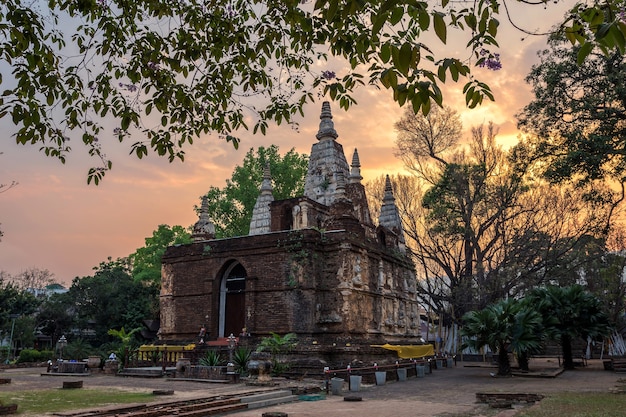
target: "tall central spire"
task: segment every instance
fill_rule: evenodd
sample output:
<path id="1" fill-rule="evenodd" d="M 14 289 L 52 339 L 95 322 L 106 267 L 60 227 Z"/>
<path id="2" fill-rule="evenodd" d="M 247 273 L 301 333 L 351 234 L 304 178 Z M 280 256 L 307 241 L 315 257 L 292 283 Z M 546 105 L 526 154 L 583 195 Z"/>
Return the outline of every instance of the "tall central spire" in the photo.
<path id="1" fill-rule="evenodd" d="M 320 121 L 319 130 L 316 136 L 318 140 L 333 140 L 337 138 L 338 134 L 334 128 L 334 124 L 332 120 L 332 115 L 330 106 L 330 102 L 323 102 L 322 109 L 320 117 Z"/>
<path id="2" fill-rule="evenodd" d="M 345 179 L 350 176 L 350 169 L 344 153 L 342 145 L 335 140 L 338 136 L 333 123 L 331 110 L 329 101 L 322 104 L 319 130 L 316 136 L 318 142 L 312 145 L 304 191 L 305 196 L 324 205 L 330 206 L 336 199 L 337 182 L 339 173 L 342 173 Z"/>

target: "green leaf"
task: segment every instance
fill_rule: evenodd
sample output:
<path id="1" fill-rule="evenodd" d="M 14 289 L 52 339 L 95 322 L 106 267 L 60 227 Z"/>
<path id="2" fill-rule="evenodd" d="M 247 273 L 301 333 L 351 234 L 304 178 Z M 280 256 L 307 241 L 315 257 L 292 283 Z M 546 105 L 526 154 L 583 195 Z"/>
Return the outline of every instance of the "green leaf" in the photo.
<path id="1" fill-rule="evenodd" d="M 587 42 L 582 45 L 577 54 L 577 64 L 580 66 L 591 52 L 593 48 L 593 44 L 591 42 Z"/>
<path id="2" fill-rule="evenodd" d="M 404 10 L 402 7 L 398 7 L 393 10 L 389 19 L 389 21 L 391 25 L 395 25 L 399 23 L 404 16 Z"/>
<path id="3" fill-rule="evenodd" d="M 570 41 L 571 45 L 575 45 L 576 43 L 576 36 L 572 29 L 570 28 L 565 28 L 564 32 L 567 39 Z"/>
<path id="4" fill-rule="evenodd" d="M 438 68 L 438 77 L 441 81 L 445 83 L 446 77 L 446 66 L 442 65 L 441 64 Z"/>
<path id="5" fill-rule="evenodd" d="M 495 37 L 497 34 L 497 30 L 499 25 L 499 21 L 497 19 L 493 18 L 491 18 L 488 25 L 488 32 L 491 36 Z"/>
<path id="6" fill-rule="evenodd" d="M 424 10 L 420 10 L 418 17 L 418 21 L 420 29 L 424 31 L 426 31 L 428 28 L 430 24 L 430 15 Z"/>
<path id="7" fill-rule="evenodd" d="M 442 13 L 437 12 L 433 14 L 433 21 L 435 32 L 441 41 L 445 44 L 447 37 L 447 26 L 444 21 Z"/>
<path id="8" fill-rule="evenodd" d="M 464 15 L 464 19 L 469 28 L 473 30 L 474 31 L 476 30 L 477 20 L 476 16 L 473 14 L 469 14 L 465 16 Z"/>
<path id="9" fill-rule="evenodd" d="M 381 29 L 387 21 L 388 15 L 388 13 L 380 13 L 382 14 L 375 15 L 375 20 L 373 21 L 372 32 L 373 35 L 377 35 L 380 31 Z"/>
<path id="10" fill-rule="evenodd" d="M 391 57 L 391 48 L 389 44 L 388 43 L 384 43 L 380 48 L 379 56 L 380 58 L 384 63 L 388 63 Z"/>
<path id="11" fill-rule="evenodd" d="M 333 21 L 337 13 L 339 5 L 337 0 L 330 0 L 328 9 L 326 13 L 326 18 L 329 22 Z"/>
<path id="12" fill-rule="evenodd" d="M 617 27 L 613 26 L 610 32 L 610 33 L 616 44 L 621 54 L 623 55 L 625 51 L 626 44 L 626 40 L 624 35 L 621 30 Z"/>

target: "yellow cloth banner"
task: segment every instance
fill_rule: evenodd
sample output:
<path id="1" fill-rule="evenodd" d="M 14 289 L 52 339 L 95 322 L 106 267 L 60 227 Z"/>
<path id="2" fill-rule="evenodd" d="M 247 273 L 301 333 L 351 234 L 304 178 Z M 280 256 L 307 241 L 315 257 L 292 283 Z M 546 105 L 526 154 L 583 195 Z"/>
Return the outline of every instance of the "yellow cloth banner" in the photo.
<path id="1" fill-rule="evenodd" d="M 167 351 L 171 352 L 182 351 L 194 350 L 195 344 L 192 343 L 187 345 L 147 345 L 141 345 L 139 349 L 140 352 L 153 351 Z"/>
<path id="2" fill-rule="evenodd" d="M 392 350 L 397 352 L 399 357 L 404 359 L 417 358 L 434 355 L 434 350 L 433 346 L 429 344 L 423 345 L 394 345 L 387 344 L 383 345 L 372 345 L 372 347 L 380 347 L 388 350 Z"/>

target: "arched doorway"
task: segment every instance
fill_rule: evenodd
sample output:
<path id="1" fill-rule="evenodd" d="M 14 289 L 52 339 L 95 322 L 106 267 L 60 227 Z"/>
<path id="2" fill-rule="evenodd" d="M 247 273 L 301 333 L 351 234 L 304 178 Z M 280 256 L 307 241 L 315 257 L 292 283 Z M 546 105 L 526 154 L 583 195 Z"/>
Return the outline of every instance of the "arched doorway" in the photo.
<path id="1" fill-rule="evenodd" d="M 221 280 L 220 295 L 219 330 L 219 337 L 226 337 L 232 333 L 236 336 L 240 334 L 245 325 L 245 296 L 246 272 L 244 267 L 239 262 L 233 262 L 226 270 Z"/>

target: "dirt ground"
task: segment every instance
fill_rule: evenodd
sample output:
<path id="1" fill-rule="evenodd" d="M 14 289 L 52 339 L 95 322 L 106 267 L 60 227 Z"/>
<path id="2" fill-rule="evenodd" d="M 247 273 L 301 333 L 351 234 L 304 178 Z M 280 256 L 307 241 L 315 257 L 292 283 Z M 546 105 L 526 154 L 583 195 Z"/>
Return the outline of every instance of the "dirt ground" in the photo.
<path id="1" fill-rule="evenodd" d="M 436 370 L 422 378 L 411 378 L 403 382 L 388 382 L 382 386 L 362 385 L 359 392 L 342 391 L 341 395 L 328 395 L 325 399 L 316 401 L 302 401 L 235 413 L 236 417 L 262 417 L 263 413 L 281 411 L 292 417 L 330 416 L 335 417 L 378 417 L 382 416 L 407 417 L 446 416 L 463 414 L 475 416 L 486 415 L 504 417 L 514 416 L 520 409 L 505 410 L 497 413 L 476 402 L 476 392 L 496 392 L 529 393 L 548 395 L 555 392 L 609 392 L 617 386 L 626 386 L 626 375 L 604 370 L 602 362 L 597 359 L 588 361 L 587 366 L 558 374 L 556 360 L 534 359 L 530 363 L 532 372 L 528 375 L 503 378 L 494 377 L 495 368 L 460 362 L 455 367 Z M 168 396 L 167 401 L 182 399 L 240 392 L 250 389 L 243 384 L 221 384 L 174 380 L 163 378 L 141 378 L 119 377 L 99 374 L 80 377 L 84 382 L 84 388 L 118 389 L 135 391 L 174 390 L 174 396 Z M 37 390 L 41 389 L 60 388 L 64 380 L 77 380 L 77 377 L 45 375 L 45 368 L 27 368 L 0 370 L 0 378 L 11 378 L 11 384 L 0 385 L 0 391 Z M 287 387 L 301 382 L 276 379 L 276 383 Z M 362 401 L 344 401 L 347 396 L 360 396 Z M 305 381 L 309 384 L 319 383 L 323 387 L 323 382 Z M 626 395 L 624 399 L 626 410 Z"/>

